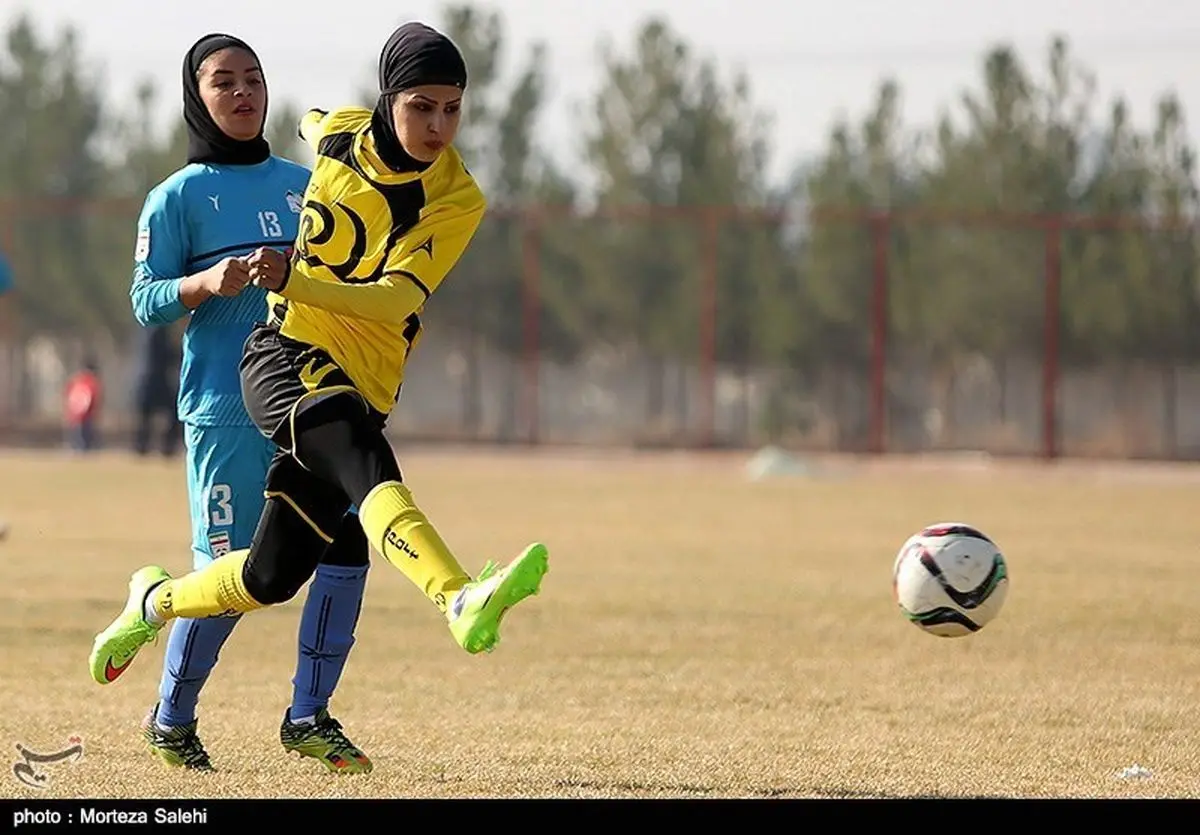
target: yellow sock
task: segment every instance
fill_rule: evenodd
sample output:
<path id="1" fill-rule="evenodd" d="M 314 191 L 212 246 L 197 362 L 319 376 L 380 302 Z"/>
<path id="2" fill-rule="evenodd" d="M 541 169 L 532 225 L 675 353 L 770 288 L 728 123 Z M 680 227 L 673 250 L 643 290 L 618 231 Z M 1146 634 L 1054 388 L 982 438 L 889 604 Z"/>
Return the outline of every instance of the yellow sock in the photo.
<path id="1" fill-rule="evenodd" d="M 226 554 L 212 561 L 209 565 L 181 577 L 166 581 L 154 590 L 151 603 L 156 614 L 165 619 L 177 618 L 198 618 L 246 612 L 263 607 L 246 590 L 241 574 L 250 550 L 244 549 Z"/>
<path id="2" fill-rule="evenodd" d="M 400 482 L 386 482 L 377 486 L 365 497 L 359 510 L 360 521 L 370 543 L 391 563 L 403 572 L 441 611 L 445 613 L 448 599 L 471 580 L 423 512 L 417 507 L 408 488 Z"/>

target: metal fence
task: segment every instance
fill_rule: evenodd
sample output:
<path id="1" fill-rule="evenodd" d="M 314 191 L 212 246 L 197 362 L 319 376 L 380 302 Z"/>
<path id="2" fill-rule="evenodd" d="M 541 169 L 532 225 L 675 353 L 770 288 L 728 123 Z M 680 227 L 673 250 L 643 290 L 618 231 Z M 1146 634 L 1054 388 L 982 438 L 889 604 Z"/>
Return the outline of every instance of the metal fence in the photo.
<path id="1" fill-rule="evenodd" d="M 796 214 L 726 208 L 637 206 L 588 211 L 547 207 L 492 211 L 471 253 L 429 304 L 427 334 L 413 358 L 391 432 L 405 437 L 528 443 L 628 444 L 690 447 L 779 445 L 797 449 L 871 453 L 972 450 L 1011 455 L 1181 459 L 1200 458 L 1200 318 L 1197 314 L 1195 229 L 1191 225 L 1115 218 L 910 210 L 891 212 L 823 208 Z M 44 200 L 0 204 L 0 243 L 12 264 L 19 288 L 17 330 L 0 340 L 0 442 L 15 443 L 56 426 L 65 378 L 84 351 L 99 358 L 108 391 L 104 425 L 122 432 L 130 417 L 128 336 L 136 326 L 123 307 L 138 204 L 121 200 L 89 203 Z M 54 281 L 55 293 L 103 300 L 108 313 L 77 301 L 65 321 L 48 319 L 33 284 Z M 65 243 L 96 254 L 94 273 L 78 276 L 44 250 Z"/>

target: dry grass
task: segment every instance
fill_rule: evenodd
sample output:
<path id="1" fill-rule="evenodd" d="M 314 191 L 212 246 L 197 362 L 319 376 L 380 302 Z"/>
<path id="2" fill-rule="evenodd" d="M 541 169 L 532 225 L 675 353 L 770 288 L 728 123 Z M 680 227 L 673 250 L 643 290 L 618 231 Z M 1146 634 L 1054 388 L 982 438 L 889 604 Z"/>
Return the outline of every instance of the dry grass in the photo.
<path id="1" fill-rule="evenodd" d="M 1187 477 L 1131 479 L 1015 468 L 950 470 L 892 465 L 842 468 L 826 478 L 748 483 L 737 459 L 598 456 L 587 460 L 495 453 L 405 455 L 406 471 L 425 507 L 474 569 L 488 556 L 504 559 L 535 537 L 551 545 L 553 564 L 542 594 L 512 614 L 496 654 L 470 658 L 455 647 L 431 606 L 389 564 L 376 562 L 353 654 L 333 709 L 378 765 L 372 776 L 337 780 L 281 752 L 275 735 L 289 696 L 300 602 L 248 616 L 232 637 L 201 701 L 201 729 L 221 773 L 202 777 L 166 771 L 141 748 L 135 727 L 156 694 L 162 645 L 148 648 L 129 673 L 109 689 L 94 685 L 85 671 L 91 638 L 120 608 L 129 571 L 152 560 L 181 571 L 187 564 L 187 524 L 181 463 L 0 454 L 0 507 L 13 529 L 2 545 L 0 742 L 15 760 L 14 743 L 49 751 L 77 732 L 87 748 L 82 763 L 48 766 L 50 795 L 87 797 L 338 796 L 1200 796 L 1200 621 L 1195 603 L 1200 482 Z M 1001 618 L 975 637 L 952 640 L 929 637 L 900 618 L 889 596 L 894 549 L 916 526 L 944 517 L 971 520 L 998 538 L 1010 562 L 1013 586 Z M 1122 781 L 1115 773 L 1136 762 L 1154 771 L 1150 780 Z M 28 796 L 4 765 L 0 796 Z"/>

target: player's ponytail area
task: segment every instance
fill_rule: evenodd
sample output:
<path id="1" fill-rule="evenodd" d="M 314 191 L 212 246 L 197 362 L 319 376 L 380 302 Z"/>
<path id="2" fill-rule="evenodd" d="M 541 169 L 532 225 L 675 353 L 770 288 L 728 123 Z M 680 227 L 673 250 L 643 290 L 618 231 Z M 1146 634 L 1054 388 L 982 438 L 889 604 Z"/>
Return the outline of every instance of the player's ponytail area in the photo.
<path id="1" fill-rule="evenodd" d="M 216 774 L 170 771 L 143 747 L 137 725 L 156 698 L 164 640 L 148 646 L 121 679 L 102 689 L 87 674 L 92 639 L 120 610 L 130 571 L 151 562 L 180 574 L 189 569 L 185 487 L 176 462 L 138 461 L 117 453 L 74 459 L 51 453 L 0 452 L 0 514 L 10 526 L 0 545 L 0 615 L 4 671 L 0 678 L 0 744 L 11 759 L 0 777 L 0 797 L 48 797 L 809 796 L 1200 796 L 1200 629 L 1194 581 L 1200 528 L 1200 479 L 1185 468 L 1104 468 L 999 463 L 976 467 L 837 461 L 749 476 L 744 455 L 417 451 L 403 452 L 404 473 L 418 501 L 467 566 L 506 561 L 532 540 L 547 543 L 555 562 L 539 594 L 506 616 L 504 638 L 493 654 L 468 655 L 453 641 L 444 619 L 395 567 L 375 556 L 354 649 L 331 708 L 376 765 L 369 775 L 337 777 L 283 752 L 277 735 L 296 663 L 296 631 L 303 598 L 246 616 L 223 651 L 197 715 Z M 1004 554 L 1004 605 L 983 629 L 948 638 L 919 627 L 899 610 L 892 590 L 898 548 L 926 524 L 963 521 L 986 533 Z M 955 571 L 949 550 L 941 571 Z"/>

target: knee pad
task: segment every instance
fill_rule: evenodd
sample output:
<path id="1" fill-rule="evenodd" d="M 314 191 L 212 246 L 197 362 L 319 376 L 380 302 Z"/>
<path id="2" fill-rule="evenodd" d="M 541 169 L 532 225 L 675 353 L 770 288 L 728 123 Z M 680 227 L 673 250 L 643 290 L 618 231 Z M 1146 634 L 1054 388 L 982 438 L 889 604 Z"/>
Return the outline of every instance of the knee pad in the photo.
<path id="1" fill-rule="evenodd" d="M 268 499 L 249 554 L 243 569 L 243 581 L 247 591 L 255 600 L 266 605 L 273 605 L 290 601 L 312 576 L 318 562 L 330 543 L 287 501 L 277 496 Z"/>
<path id="2" fill-rule="evenodd" d="M 322 565 L 350 568 L 368 567 L 370 563 L 370 551 L 366 536 L 361 526 L 357 513 L 347 513 L 332 543 L 326 550 L 320 561 Z"/>
<path id="3" fill-rule="evenodd" d="M 266 605 L 277 605 L 290 601 L 303 586 L 307 579 L 299 580 L 285 571 L 275 571 L 260 566 L 257 570 L 248 562 L 243 577 L 246 589 L 255 600 Z"/>
<path id="4" fill-rule="evenodd" d="M 265 564 L 260 560 L 256 562 L 248 561 L 243 571 L 243 581 L 247 591 L 255 600 L 267 606 L 285 603 L 291 600 L 303 586 L 308 577 L 301 579 L 295 573 L 277 564 Z"/>

